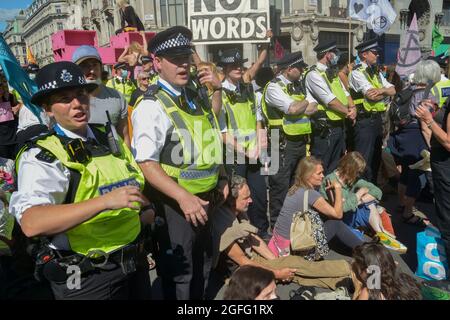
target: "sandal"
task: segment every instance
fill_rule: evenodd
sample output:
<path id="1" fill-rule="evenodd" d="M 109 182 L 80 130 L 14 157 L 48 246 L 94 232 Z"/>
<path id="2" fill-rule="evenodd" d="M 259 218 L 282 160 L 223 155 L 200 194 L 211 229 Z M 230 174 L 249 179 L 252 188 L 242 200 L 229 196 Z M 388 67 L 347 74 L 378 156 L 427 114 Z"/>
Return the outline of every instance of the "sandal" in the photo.
<path id="1" fill-rule="evenodd" d="M 428 225 L 426 224 L 424 219 L 420 217 L 413 214 L 411 214 L 408 218 L 402 217 L 404 223 L 411 225 L 412 225 L 419 227 L 424 228 Z"/>

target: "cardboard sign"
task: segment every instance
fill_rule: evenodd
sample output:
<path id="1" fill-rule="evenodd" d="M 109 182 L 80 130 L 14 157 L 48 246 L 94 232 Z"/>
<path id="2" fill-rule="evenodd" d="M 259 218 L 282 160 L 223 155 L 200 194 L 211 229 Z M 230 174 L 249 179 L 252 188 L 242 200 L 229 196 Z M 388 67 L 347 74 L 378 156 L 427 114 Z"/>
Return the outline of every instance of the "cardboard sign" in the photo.
<path id="1" fill-rule="evenodd" d="M 269 42 L 266 38 L 266 31 L 270 28 L 269 5 L 269 0 L 188 0 L 188 17 L 189 27 L 193 33 L 193 42 L 197 44 L 243 43 L 248 43 Z"/>

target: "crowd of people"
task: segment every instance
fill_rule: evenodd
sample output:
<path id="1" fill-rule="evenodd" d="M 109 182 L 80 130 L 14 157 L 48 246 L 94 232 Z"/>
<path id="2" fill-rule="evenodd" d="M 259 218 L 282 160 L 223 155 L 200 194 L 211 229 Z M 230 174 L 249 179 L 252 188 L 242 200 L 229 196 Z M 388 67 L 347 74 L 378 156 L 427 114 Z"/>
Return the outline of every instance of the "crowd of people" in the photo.
<path id="1" fill-rule="evenodd" d="M 318 63 L 308 67 L 301 52 L 288 53 L 272 67 L 264 66 L 270 44 L 260 45 L 257 61 L 246 69 L 242 53 L 235 48 L 222 52 L 218 62 L 202 61 L 192 45 L 192 31 L 177 25 L 159 33 L 148 42 L 143 32 L 143 44 L 135 43 L 125 49 L 109 79 L 97 49 L 83 44 L 73 54 L 72 61 L 28 66 L 26 72 L 39 87 L 30 100 L 42 110 L 39 118 L 26 107 L 2 74 L 0 90 L 0 136 L 2 221 L 0 232 L 1 281 L 7 284 L 0 293 L 6 298 L 16 276 L 13 259 L 27 247 L 34 276 L 48 285 L 55 299 L 151 299 L 150 269 L 156 266 L 165 299 L 213 299 L 227 282 L 224 299 L 276 299 L 276 282 L 332 289 L 349 286 L 353 299 L 421 299 L 418 281 L 398 271 L 389 250 L 404 253 L 407 249 L 396 237 L 390 219 L 382 205 L 381 180 L 398 182 L 398 212 L 406 223 L 424 227 L 431 222 L 418 215 L 415 202 L 427 184 L 433 190 L 438 226 L 450 258 L 450 143 L 446 80 L 447 62 L 440 56 L 421 61 L 410 79 L 400 79 L 394 70 L 381 70 L 377 62 L 380 51 L 376 38 L 357 45 L 357 58 L 339 51 L 335 42 L 321 42 L 314 48 Z M 294 243 L 294 222 L 303 215 L 305 238 L 311 239 L 312 245 Z M 367 267 L 374 265 L 382 269 L 381 288 L 367 286 Z M 328 259 L 329 251 L 338 244 L 353 261 Z M 68 287 L 71 266 L 79 268 L 80 287 Z M 397 111 L 406 103 L 407 113 L 388 111 L 394 103 Z M 124 3 L 124 16 L 132 14 Z"/>

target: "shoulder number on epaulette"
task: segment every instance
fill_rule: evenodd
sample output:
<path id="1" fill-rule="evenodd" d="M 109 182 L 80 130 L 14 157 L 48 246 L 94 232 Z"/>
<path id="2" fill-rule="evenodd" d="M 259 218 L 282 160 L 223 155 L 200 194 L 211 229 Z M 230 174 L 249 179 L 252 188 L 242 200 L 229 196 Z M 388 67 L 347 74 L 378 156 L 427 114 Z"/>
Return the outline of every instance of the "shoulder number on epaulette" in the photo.
<path id="1" fill-rule="evenodd" d="M 36 155 L 36 159 L 37 159 L 44 162 L 48 163 L 52 163 L 56 160 L 56 156 L 54 154 L 47 150 L 42 150 Z"/>

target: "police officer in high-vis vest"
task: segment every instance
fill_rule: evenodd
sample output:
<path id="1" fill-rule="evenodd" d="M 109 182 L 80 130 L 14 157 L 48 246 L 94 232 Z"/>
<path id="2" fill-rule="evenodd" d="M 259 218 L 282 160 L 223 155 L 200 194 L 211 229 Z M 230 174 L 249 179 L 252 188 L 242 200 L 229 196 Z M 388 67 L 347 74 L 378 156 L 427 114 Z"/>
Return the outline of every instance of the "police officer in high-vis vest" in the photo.
<path id="1" fill-rule="evenodd" d="M 303 59 L 301 52 L 287 53 L 282 59 L 277 62 L 279 73 L 272 81 L 267 84 L 263 92 L 262 111 L 265 117 L 269 131 L 270 143 L 278 143 L 274 137 L 277 133 L 273 130 L 278 130 L 279 136 L 279 153 L 271 154 L 272 168 L 277 166 L 273 162 L 278 162 L 279 167 L 277 171 L 270 170 L 269 177 L 269 200 L 271 225 L 274 226 L 289 188 L 292 184 L 297 163 L 306 155 L 306 148 L 311 130 L 310 115 L 317 111 L 317 103 L 313 97 L 307 94 L 300 80 L 304 71 L 307 66 Z"/>
<path id="2" fill-rule="evenodd" d="M 429 57 L 428 59 L 436 61 L 439 65 L 441 69 L 441 80 L 432 88 L 432 92 L 434 96 L 438 99 L 440 109 L 444 105 L 450 95 L 450 80 L 446 77 L 448 68 L 449 61 L 449 57 L 444 54 L 433 57 Z"/>
<path id="3" fill-rule="evenodd" d="M 356 47 L 361 63 L 355 66 L 349 76 L 350 93 L 357 110 L 357 116 L 354 128 L 354 149 L 362 154 L 367 163 L 365 178 L 376 183 L 377 175 L 381 160 L 382 142 L 383 137 L 382 118 L 387 108 L 386 98 L 395 95 L 395 87 L 387 81 L 378 69 L 377 61 L 380 49 L 376 38 L 362 43 Z"/>
<path id="4" fill-rule="evenodd" d="M 18 173 L 18 189 L 11 197 L 10 210 L 16 217 L 25 235 L 29 237 L 41 237 L 40 245 L 35 253 L 37 272 L 49 280 L 56 299 L 126 299 L 130 297 L 130 280 L 136 269 L 137 256 L 141 242 L 137 240 L 141 231 L 140 210 L 149 203 L 141 193 L 144 186 L 144 177 L 132 155 L 119 136 L 110 139 L 111 130 L 101 125 L 88 125 L 89 115 L 89 92 L 97 88 L 97 84 L 87 83 L 82 71 L 78 66 L 70 62 L 56 62 L 43 67 L 37 75 L 36 80 L 39 91 L 32 96 L 32 102 L 43 107 L 56 122 L 53 130 L 29 141 L 20 151 L 16 159 L 16 166 Z"/>
<path id="5" fill-rule="evenodd" d="M 127 69 L 127 63 L 118 63 L 114 65 L 115 74 L 116 73 L 114 77 L 107 81 L 106 86 L 114 89 L 120 92 L 124 96 L 127 104 L 131 101 L 130 100 L 132 94 L 136 89 L 136 87 L 132 80 L 129 79 L 129 72 Z"/>
<path id="6" fill-rule="evenodd" d="M 313 49 L 317 55 L 318 63 L 309 69 L 305 77 L 305 82 L 306 88 L 318 102 L 318 111 L 312 117 L 311 154 L 321 160 L 323 165 L 325 174 L 331 173 L 337 166 L 338 162 L 345 151 L 344 121 L 347 117 L 352 120 L 356 119 L 356 111 L 351 98 L 338 76 L 337 64 L 340 56 L 340 53 L 336 46 L 336 41 L 320 43 Z"/>
<path id="7" fill-rule="evenodd" d="M 150 86 L 143 100 L 138 103 L 132 115 L 133 131 L 132 147 L 134 155 L 151 187 L 151 197 L 157 208 L 156 227 L 158 246 L 156 257 L 164 293 L 165 299 L 201 299 L 204 295 L 204 280 L 208 278 L 211 263 L 210 254 L 211 236 L 208 223 L 208 214 L 219 197 L 227 195 L 228 183 L 225 170 L 222 165 L 223 150 L 219 126 L 213 110 L 220 110 L 222 101 L 222 88 L 220 80 L 207 70 L 200 71 L 197 78 L 191 78 L 190 71 L 191 57 L 193 52 L 191 44 L 192 32 L 185 27 L 175 26 L 159 33 L 150 41 L 148 51 L 154 54 L 154 66 L 160 77 L 156 86 Z M 213 90 L 211 97 L 207 95 L 204 85 L 208 82 Z"/>
<path id="8" fill-rule="evenodd" d="M 267 217 L 267 189 L 264 177 L 261 173 L 261 165 L 258 161 L 258 151 L 257 130 L 262 128 L 262 115 L 258 111 L 255 102 L 255 96 L 251 83 L 245 83 L 242 81 L 243 71 L 243 64 L 248 60 L 242 58 L 242 55 L 238 49 L 230 49 L 223 52 L 218 63 L 224 70 L 225 78 L 222 84 L 222 95 L 223 99 L 220 117 L 221 127 L 225 143 L 231 152 L 227 152 L 226 162 L 230 169 L 233 173 L 246 178 L 252 194 L 253 201 L 248 210 L 248 216 L 253 225 L 257 227 L 262 238 L 268 238 L 268 233 L 269 223 Z"/>

